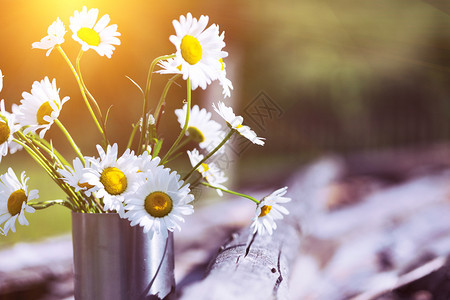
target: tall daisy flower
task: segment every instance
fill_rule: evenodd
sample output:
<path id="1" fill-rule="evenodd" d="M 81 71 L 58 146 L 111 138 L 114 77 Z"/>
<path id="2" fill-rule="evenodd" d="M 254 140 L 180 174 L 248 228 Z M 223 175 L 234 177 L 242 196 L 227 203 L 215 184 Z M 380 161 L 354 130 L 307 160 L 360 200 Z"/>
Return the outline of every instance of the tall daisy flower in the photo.
<path id="1" fill-rule="evenodd" d="M 126 200 L 125 212 L 125 217 L 129 219 L 132 227 L 138 224 L 143 228 L 145 233 L 149 232 L 150 235 L 159 234 L 167 238 L 168 231 L 181 230 L 179 222 L 184 222 L 182 215 L 189 215 L 193 213 L 193 206 L 189 204 L 195 198 L 190 193 L 189 185 L 183 185 L 184 181 L 180 180 L 180 176 L 175 172 L 166 168 L 160 169 L 156 172 L 149 172 L 147 175 L 147 180 L 141 185 L 137 191 Z"/>
<path id="2" fill-rule="evenodd" d="M 205 149 L 213 148 L 219 144 L 221 140 L 220 138 L 224 136 L 224 133 L 221 129 L 221 125 L 215 121 L 211 119 L 211 113 L 204 109 L 200 109 L 198 105 L 194 105 L 191 110 L 186 135 L 190 137 L 194 141 L 198 143 L 200 148 Z M 183 128 L 186 120 L 187 108 L 187 104 L 184 104 L 183 109 L 176 109 L 175 112 L 179 123 L 182 129 Z"/>
<path id="3" fill-rule="evenodd" d="M 74 188 L 75 192 L 81 191 L 89 197 L 91 193 L 97 191 L 98 187 L 94 184 L 96 180 L 96 173 L 91 167 L 91 160 L 85 160 L 85 166 L 78 157 L 73 160 L 73 169 L 66 170 L 62 169 L 58 169 L 58 172 L 63 176 L 62 179 L 64 181 Z"/>
<path id="4" fill-rule="evenodd" d="M 213 102 L 213 107 L 216 112 L 224 119 L 229 127 L 237 131 L 241 135 L 248 139 L 253 143 L 259 145 L 264 145 L 264 138 L 258 137 L 255 132 L 251 130 L 249 126 L 243 125 L 243 116 L 236 116 L 233 111 L 231 107 L 227 107 L 223 102 L 218 102 L 217 108 Z"/>
<path id="5" fill-rule="evenodd" d="M 0 224 L 5 223 L 3 228 L 0 228 L 0 232 L 6 235 L 10 229 L 15 233 L 15 222 L 17 218 L 20 225 L 27 225 L 29 224 L 25 217 L 24 212 L 32 213 L 36 210 L 27 204 L 28 200 L 38 199 L 38 190 L 32 190 L 28 192 L 28 188 L 27 183 L 28 179 L 25 174 L 25 172 L 22 172 L 20 182 L 13 170 L 9 167 L 8 172 L 0 176 Z"/>
<path id="6" fill-rule="evenodd" d="M 55 78 L 51 83 L 47 76 L 39 82 L 35 81 L 32 86 L 31 94 L 26 92 L 22 93 L 23 98 L 20 105 L 13 108 L 13 113 L 17 115 L 17 120 L 21 126 L 29 126 L 24 129 L 24 134 L 40 130 L 39 136 L 43 138 L 46 132 L 51 126 L 56 118 L 57 119 L 64 103 L 70 99 L 68 96 L 64 97 L 61 101 L 59 94 L 59 89 L 57 89 Z"/>
<path id="7" fill-rule="evenodd" d="M 283 197 L 287 191 L 287 187 L 284 187 L 275 191 L 269 195 L 263 198 L 257 207 L 255 216 L 252 220 L 251 228 L 253 229 L 253 233 L 257 233 L 262 235 L 268 233 L 270 236 L 277 227 L 275 221 L 283 218 L 283 214 L 288 216 L 289 211 L 278 203 L 286 203 L 292 200 L 291 198 Z"/>
<path id="8" fill-rule="evenodd" d="M 49 56 L 54 47 L 61 44 L 65 41 L 64 36 L 66 32 L 65 27 L 61 20 L 60 21 L 59 16 L 56 21 L 55 21 L 49 26 L 47 31 L 48 35 L 42 38 L 39 42 L 35 42 L 32 44 L 32 48 L 36 48 L 45 50 L 49 50 L 46 52 L 46 56 Z"/>
<path id="9" fill-rule="evenodd" d="M 10 113 L 5 110 L 4 100 L 2 99 L 0 102 L 0 162 L 2 157 L 8 155 L 8 149 L 11 154 L 23 148 L 18 144 L 13 141 L 13 134 L 20 129 L 20 125 L 15 123 L 15 115 Z"/>
<path id="10" fill-rule="evenodd" d="M 216 70 L 220 69 L 220 64 L 219 59 L 228 56 L 227 52 L 221 50 L 226 45 L 219 35 L 219 31 L 218 26 L 214 24 L 206 28 L 209 20 L 209 16 L 200 16 L 199 21 L 189 13 L 185 16 L 180 16 L 180 20 L 174 20 L 173 23 L 176 33 L 169 38 L 176 48 L 176 55 L 175 59 L 177 68 L 182 75 L 184 80 L 191 79 L 191 89 L 194 90 L 199 86 L 203 89 L 214 80 L 218 79 Z"/>
<path id="11" fill-rule="evenodd" d="M 86 51 L 93 48 L 100 56 L 105 56 L 110 58 L 115 48 L 113 45 L 120 45 L 120 41 L 117 37 L 121 35 L 117 30 L 118 26 L 115 24 L 107 26 L 110 21 L 109 15 L 104 15 L 97 21 L 99 10 L 97 9 L 90 9 L 89 12 L 84 5 L 81 12 L 75 11 L 74 16 L 70 17 L 70 24 L 69 26 L 73 33 L 72 38 L 82 45 L 82 50 Z"/>
<path id="12" fill-rule="evenodd" d="M 88 181 L 89 185 L 94 185 L 97 190 L 94 194 L 99 198 L 103 198 L 104 208 L 106 210 L 114 210 L 120 213 L 123 213 L 123 204 L 125 197 L 136 191 L 140 175 L 139 177 L 138 169 L 135 163 L 136 161 L 134 153 L 128 149 L 118 158 L 118 147 L 116 143 L 112 146 L 108 145 L 106 153 L 101 146 L 97 145 L 97 148 L 100 158 L 96 159 L 91 157 L 86 159 L 90 162 L 92 170 L 95 172 L 95 176 Z"/>
<path id="13" fill-rule="evenodd" d="M 214 163 L 203 163 L 196 169 L 208 183 L 213 186 L 219 188 L 226 189 L 227 188 L 221 184 L 228 180 L 223 171 Z M 196 148 L 192 151 L 187 151 L 189 158 L 190 162 L 193 167 L 197 165 L 204 157 Z M 223 192 L 220 189 L 216 189 L 219 196 L 223 196 Z"/>

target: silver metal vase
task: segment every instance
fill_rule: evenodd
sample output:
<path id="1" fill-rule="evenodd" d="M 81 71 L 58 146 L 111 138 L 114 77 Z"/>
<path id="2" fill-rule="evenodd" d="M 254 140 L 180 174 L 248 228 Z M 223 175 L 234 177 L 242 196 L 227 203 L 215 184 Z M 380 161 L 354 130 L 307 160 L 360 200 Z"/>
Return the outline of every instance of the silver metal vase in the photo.
<path id="1" fill-rule="evenodd" d="M 131 227 L 129 221 L 121 219 L 117 213 L 92 214 L 72 212 L 72 232 L 74 257 L 75 299 L 80 300 L 88 300 L 93 299 L 98 300 L 163 299 L 175 290 L 174 269 L 173 236 L 169 231 L 169 237 L 164 239 L 155 234 L 152 240 L 148 234 L 143 233 L 142 227 L 138 226 Z"/>

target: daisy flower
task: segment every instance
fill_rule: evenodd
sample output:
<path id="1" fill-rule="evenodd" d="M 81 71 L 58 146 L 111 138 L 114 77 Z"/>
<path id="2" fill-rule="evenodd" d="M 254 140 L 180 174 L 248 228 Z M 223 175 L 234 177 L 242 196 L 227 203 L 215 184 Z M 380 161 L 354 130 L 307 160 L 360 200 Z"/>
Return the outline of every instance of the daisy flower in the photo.
<path id="1" fill-rule="evenodd" d="M 276 220 L 283 219 L 283 214 L 288 216 L 289 211 L 278 203 L 286 203 L 292 200 L 291 198 L 283 197 L 287 191 L 287 187 L 284 187 L 275 191 L 271 194 L 263 198 L 257 207 L 255 216 L 252 220 L 251 228 L 253 229 L 253 233 L 265 234 L 267 232 L 270 236 L 277 227 L 275 221 Z"/>
<path id="2" fill-rule="evenodd" d="M 166 60 L 162 60 L 158 62 L 158 66 L 162 68 L 161 70 L 156 71 L 157 73 L 164 74 L 182 74 L 181 71 L 181 66 L 175 58 L 170 58 Z"/>
<path id="3" fill-rule="evenodd" d="M 231 90 L 233 90 L 233 86 L 231 80 L 229 80 L 226 76 L 226 64 L 224 63 L 222 58 L 219 60 L 221 64 L 221 69 L 219 70 L 218 77 L 219 82 L 223 89 L 223 92 L 224 98 L 232 96 L 231 95 Z"/>
<path id="4" fill-rule="evenodd" d="M 24 176 L 26 172 L 22 172 L 20 182 L 13 170 L 9 167 L 8 172 L 0 176 L 0 224 L 5 223 L 3 229 L 1 227 L 0 230 L 5 236 L 10 229 L 15 233 L 15 222 L 17 218 L 21 225 L 27 225 L 29 224 L 25 217 L 24 212 L 32 213 L 36 210 L 32 207 L 27 205 L 28 200 L 38 199 L 38 190 L 32 190 L 28 192 L 28 188 L 27 184 L 28 178 Z"/>
<path id="5" fill-rule="evenodd" d="M 196 169 L 208 183 L 213 186 L 218 188 L 227 189 L 227 188 L 221 184 L 225 182 L 229 179 L 225 175 L 223 171 L 214 163 L 203 163 Z M 193 151 L 187 151 L 191 165 L 194 167 L 202 160 L 203 160 L 204 156 L 200 154 L 198 150 L 194 149 Z M 219 195 L 219 196 L 223 196 L 223 192 L 219 189 L 215 189 Z"/>
<path id="6" fill-rule="evenodd" d="M 180 180 L 180 176 L 175 172 L 166 168 L 164 169 L 158 169 L 157 172 L 149 172 L 147 175 L 147 180 L 141 185 L 137 191 L 126 200 L 125 212 L 125 217 L 129 219 L 132 227 L 138 224 L 143 227 L 144 233 L 150 232 L 151 238 L 155 234 L 160 234 L 164 237 L 168 237 L 168 231 L 181 230 L 179 222 L 184 222 L 182 215 L 189 215 L 193 213 L 193 206 L 189 204 L 195 198 L 190 194 L 189 184 L 183 186 L 184 181 Z"/>
<path id="7" fill-rule="evenodd" d="M 0 116 L 1 114 L 0 121 L 0 162 L 2 157 L 7 155 L 8 149 L 11 154 L 19 150 L 23 147 L 13 141 L 13 134 L 20 129 L 20 125 L 15 123 L 15 115 L 10 113 L 5 110 L 4 100 L 2 99 L 0 102 Z"/>
<path id="8" fill-rule="evenodd" d="M 221 140 L 220 138 L 224 136 L 224 133 L 221 129 L 221 125 L 215 121 L 211 119 L 211 113 L 204 109 L 200 109 L 198 105 L 194 105 L 191 110 L 189 120 L 188 127 L 186 131 L 186 135 L 190 137 L 195 142 L 199 143 L 200 148 L 205 149 L 213 148 L 219 144 Z M 184 104 L 183 109 L 176 109 L 175 113 L 182 129 L 183 128 L 186 120 L 187 108 L 187 104 Z"/>
<path id="9" fill-rule="evenodd" d="M 153 171 L 158 168 L 163 168 L 163 166 L 160 166 L 160 161 L 162 160 L 158 157 L 152 158 L 148 151 L 144 151 L 141 155 L 137 156 L 135 164 L 138 169 L 138 172 L 144 172 L 142 173 Z"/>
<path id="10" fill-rule="evenodd" d="M 236 116 L 233 111 L 231 107 L 227 107 L 223 102 L 219 102 L 217 108 L 213 102 L 213 107 L 216 112 L 224 119 L 229 127 L 237 131 L 241 135 L 248 139 L 253 143 L 259 145 L 264 145 L 264 138 L 258 137 L 254 131 L 250 129 L 250 126 L 242 125 L 243 121 L 243 116 Z"/>
<path id="11" fill-rule="evenodd" d="M 30 132 L 36 132 L 37 130 L 41 130 L 39 134 L 40 138 L 43 138 L 46 132 L 58 117 L 64 103 L 70 99 L 67 96 L 60 100 L 59 91 L 56 86 L 56 81 L 54 78 L 52 82 L 46 77 L 39 82 L 35 81 L 32 86 L 31 94 L 26 92 L 22 93 L 21 105 L 13 107 L 13 113 L 17 115 L 17 120 L 21 126 L 29 126 L 23 131 L 25 135 Z"/>
<path id="12" fill-rule="evenodd" d="M 176 65 L 182 75 L 184 80 L 191 79 L 191 89 L 194 90 L 199 86 L 203 89 L 214 80 L 218 79 L 216 70 L 220 69 L 220 64 L 219 59 L 228 56 L 227 52 L 221 50 L 226 45 L 219 35 L 218 26 L 214 24 L 206 28 L 209 20 L 208 16 L 200 16 L 199 21 L 189 13 L 185 16 L 180 16 L 180 20 L 174 20 L 173 23 L 176 35 L 171 35 L 169 39 L 176 46 L 176 58 L 175 56 Z"/>
<path id="13" fill-rule="evenodd" d="M 58 169 L 58 172 L 63 176 L 62 179 L 64 181 L 74 188 L 76 192 L 81 191 L 89 197 L 91 193 L 96 191 L 98 187 L 93 184 L 95 180 L 96 176 L 96 172 L 91 168 L 91 160 L 85 160 L 85 167 L 78 157 L 73 160 L 73 169 L 66 170 L 62 169 Z"/>
<path id="14" fill-rule="evenodd" d="M 84 5 L 81 12 L 75 11 L 74 16 L 70 17 L 70 24 L 69 26 L 73 33 L 72 38 L 82 45 L 82 50 L 86 51 L 93 48 L 100 56 L 105 56 L 110 58 L 115 48 L 113 45 L 120 45 L 120 40 L 116 37 L 121 35 L 117 30 L 118 26 L 115 24 L 107 26 L 110 21 L 109 15 L 104 15 L 97 21 L 99 10 L 97 9 L 90 9 L 89 12 Z"/>
<path id="15" fill-rule="evenodd" d="M 86 158 L 90 163 L 95 176 L 91 177 L 88 182 L 89 185 L 94 185 L 97 190 L 94 194 L 99 198 L 103 198 L 104 208 L 106 210 L 116 210 L 119 214 L 123 213 L 123 204 L 125 197 L 134 192 L 137 188 L 139 177 L 138 169 L 135 163 L 136 159 L 134 153 L 128 149 L 123 153 L 121 157 L 118 157 L 118 147 L 116 143 L 112 146 L 108 145 L 106 153 L 101 146 L 97 145 L 97 149 L 101 158 L 97 159 L 90 157 Z"/>
<path id="16" fill-rule="evenodd" d="M 48 35 L 42 38 L 39 42 L 35 42 L 32 44 L 32 48 L 36 48 L 40 49 L 49 50 L 46 52 L 46 56 L 49 56 L 54 47 L 61 44 L 65 41 L 64 36 L 66 32 L 65 27 L 61 20 L 60 21 L 59 16 L 56 21 L 55 21 L 49 26 L 47 31 Z"/>

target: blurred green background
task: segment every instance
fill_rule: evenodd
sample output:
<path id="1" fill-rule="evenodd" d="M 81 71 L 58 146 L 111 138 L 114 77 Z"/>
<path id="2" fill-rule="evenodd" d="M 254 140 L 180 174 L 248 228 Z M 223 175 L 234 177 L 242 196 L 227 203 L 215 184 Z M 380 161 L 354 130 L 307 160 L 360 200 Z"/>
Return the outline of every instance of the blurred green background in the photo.
<path id="1" fill-rule="evenodd" d="M 75 81 L 58 53 L 45 57 L 45 51 L 31 49 L 31 44 L 46 35 L 47 27 L 59 16 L 66 26 L 64 49 L 73 61 L 80 46 L 70 38 L 69 17 L 84 5 L 99 8 L 101 14 L 109 14 L 113 23 L 118 24 L 122 45 L 118 46 L 111 59 L 100 57 L 92 50 L 83 55 L 82 67 L 86 83 L 95 96 L 104 112 L 112 105 L 108 129 L 112 142 L 119 142 L 123 151 L 132 125 L 140 115 L 142 103 L 140 93 L 125 76 L 129 76 L 144 86 L 149 63 L 157 56 L 176 51 L 168 38 L 174 31 L 171 21 L 190 11 L 196 18 L 205 13 L 226 32 L 227 70 L 235 88 L 228 102 L 259 135 L 267 139 L 264 147 L 252 146 L 236 140 L 224 165 L 234 169 L 233 183 L 242 186 L 255 185 L 285 175 L 305 162 L 326 153 L 339 153 L 343 155 L 395 147 L 413 147 L 449 141 L 450 135 L 450 5 L 448 1 L 410 1 L 394 0 L 364 1 L 333 1 L 329 0 L 279 1 L 172 1 L 168 4 L 158 1 L 59 1 L 53 0 L 31 1 L 1 1 L 0 11 L 0 35 L 2 39 L 0 50 L 0 68 L 5 76 L 0 98 L 5 99 L 7 108 L 13 103 L 19 103 L 22 91 L 30 91 L 32 82 L 46 76 L 56 78 L 61 96 L 70 96 L 72 100 L 65 104 L 60 117 L 86 155 L 94 154 L 95 146 L 100 140 L 93 123 L 87 114 Z M 35 239 L 43 235 L 59 234 L 70 230 L 70 214 L 65 208 L 55 207 L 28 216 L 31 226 L 18 228 L 18 233 L 0 238 L 0 247 L 8 243 Z M 39 189 L 42 200 L 64 197 L 55 185 L 47 179 L 32 160 L 22 153 L 2 160 L 0 167 L 3 174 L 10 165 L 18 173 L 25 169 L 30 177 L 30 186 Z M 180 107 L 185 96 L 185 83 L 180 81 L 169 93 L 161 135 L 168 141 L 174 140 L 180 129 L 172 110 Z M 215 83 L 207 91 L 195 90 L 192 103 L 206 107 L 222 99 L 219 85 Z M 53 128 L 46 135 L 70 160 L 74 155 L 57 129 Z M 151 94 L 152 100 L 156 101 L 168 76 L 155 76 Z"/>

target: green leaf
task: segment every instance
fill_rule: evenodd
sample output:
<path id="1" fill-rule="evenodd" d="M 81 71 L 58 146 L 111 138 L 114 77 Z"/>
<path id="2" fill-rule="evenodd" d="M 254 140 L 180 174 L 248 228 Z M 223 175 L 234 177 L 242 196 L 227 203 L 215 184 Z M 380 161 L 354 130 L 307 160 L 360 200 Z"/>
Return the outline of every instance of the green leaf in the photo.
<path id="1" fill-rule="evenodd" d="M 152 153 L 152 158 L 155 158 L 159 153 L 161 149 L 163 143 L 163 139 L 157 140 L 159 139 L 154 139 L 155 142 L 154 147 Z"/>

